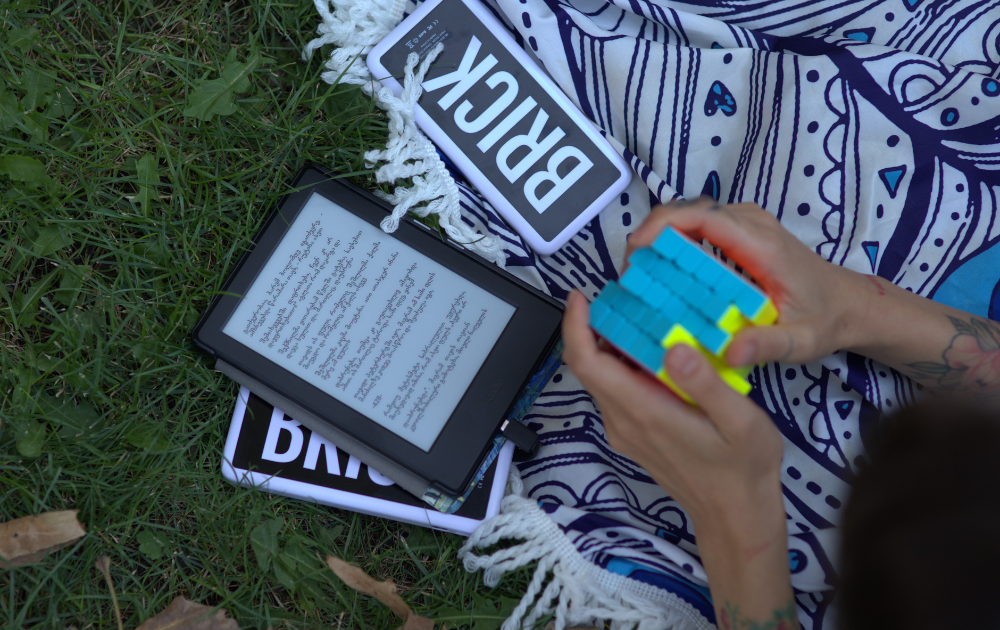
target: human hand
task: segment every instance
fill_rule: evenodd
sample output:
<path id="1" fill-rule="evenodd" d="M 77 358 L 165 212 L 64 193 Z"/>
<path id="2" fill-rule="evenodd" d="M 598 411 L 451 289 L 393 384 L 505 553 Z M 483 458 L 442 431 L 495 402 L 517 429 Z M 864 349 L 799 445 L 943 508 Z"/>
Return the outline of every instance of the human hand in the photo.
<path id="1" fill-rule="evenodd" d="M 563 322 L 564 360 L 598 403 L 610 445 L 642 466 L 689 513 L 700 535 L 719 530 L 726 537 L 762 534 L 766 540 L 784 536 L 784 515 L 779 474 L 784 441 L 768 416 L 751 399 L 741 396 L 724 383 L 702 354 L 683 344 L 673 347 L 664 362 L 670 377 L 700 405 L 695 408 L 683 402 L 656 379 L 620 360 L 615 354 L 600 347 L 589 327 L 588 301 L 575 290 L 569 297 Z M 749 549 L 760 544 L 760 540 L 745 541 Z"/>
<path id="2" fill-rule="evenodd" d="M 797 627 L 789 575 L 787 530 L 780 478 L 783 440 L 768 416 L 753 402 L 730 389 L 700 353 L 684 344 L 671 348 L 664 365 L 671 378 L 700 406 L 689 406 L 643 370 L 636 369 L 599 345 L 589 326 L 589 305 L 581 293 L 571 292 L 563 319 L 564 359 L 599 405 L 609 445 L 642 466 L 686 511 L 692 523 L 721 627 L 771 627 L 790 630 Z"/>
<path id="3" fill-rule="evenodd" d="M 737 333 L 726 352 L 726 361 L 734 367 L 776 361 L 807 363 L 854 344 L 852 335 L 858 328 L 851 325 L 858 302 L 866 293 L 857 289 L 858 274 L 827 262 L 799 241 L 772 216 L 754 203 L 721 206 L 710 199 L 703 198 L 684 205 L 676 204 L 656 207 L 642 224 L 629 238 L 627 256 L 636 248 L 649 246 L 666 226 L 670 225 L 699 241 L 706 239 L 748 272 L 774 302 L 779 312 L 778 322 L 772 326 L 749 327 Z"/>

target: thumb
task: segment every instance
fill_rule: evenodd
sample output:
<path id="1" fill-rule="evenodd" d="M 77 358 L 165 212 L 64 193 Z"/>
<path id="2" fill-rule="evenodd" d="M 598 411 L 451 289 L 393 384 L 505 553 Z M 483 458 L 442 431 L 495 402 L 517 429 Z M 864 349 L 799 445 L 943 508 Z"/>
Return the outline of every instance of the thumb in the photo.
<path id="1" fill-rule="evenodd" d="M 812 336 L 807 326 L 777 324 L 769 326 L 754 326 L 743 329 L 734 338 L 726 352 L 726 362 L 733 367 L 748 366 L 775 361 L 808 362 L 807 352 L 811 344 L 807 342 Z"/>
<path id="2" fill-rule="evenodd" d="M 724 382 L 705 356 L 690 346 L 683 344 L 677 344 L 670 349 L 665 360 L 665 366 L 669 376 L 678 387 L 691 397 L 696 404 L 709 416 L 719 429 L 724 429 L 729 420 L 739 418 L 747 403 L 746 399 Z"/>

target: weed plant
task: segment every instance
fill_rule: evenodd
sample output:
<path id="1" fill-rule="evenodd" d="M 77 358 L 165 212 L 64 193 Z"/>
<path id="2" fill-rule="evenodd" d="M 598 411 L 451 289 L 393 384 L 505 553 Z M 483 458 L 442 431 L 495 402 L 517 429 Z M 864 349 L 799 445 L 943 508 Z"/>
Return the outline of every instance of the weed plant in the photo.
<path id="1" fill-rule="evenodd" d="M 77 509 L 89 535 L 37 564 L 0 573 L 0 627 L 116 628 L 110 593 L 94 561 L 107 554 L 125 626 L 133 629 L 179 595 L 204 604 L 225 607 L 242 628 L 390 628 L 399 625 L 388 610 L 342 586 L 321 562 L 327 552 L 344 557 L 381 579 L 392 577 L 414 610 L 455 627 L 474 618 L 478 629 L 497 628 L 524 585 L 524 574 L 490 592 L 455 559 L 461 538 L 233 487 L 220 476 L 221 453 L 237 390 L 190 342 L 191 330 L 297 170 L 311 160 L 365 187 L 374 185 L 361 157 L 366 149 L 385 142 L 386 119 L 358 88 L 321 82 L 323 53 L 304 63 L 299 54 L 319 23 L 312 3 L 232 0 L 132 0 L 90 1 L 0 0 L 0 521 L 51 510 Z M 192 93 L 236 63 L 251 69 L 226 115 L 185 116 Z"/>

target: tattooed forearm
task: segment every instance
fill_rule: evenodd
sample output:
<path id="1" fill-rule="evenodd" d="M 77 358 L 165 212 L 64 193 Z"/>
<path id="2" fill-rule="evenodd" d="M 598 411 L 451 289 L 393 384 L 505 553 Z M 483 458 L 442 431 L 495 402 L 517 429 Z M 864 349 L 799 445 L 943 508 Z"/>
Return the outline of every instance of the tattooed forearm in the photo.
<path id="1" fill-rule="evenodd" d="M 973 393 L 985 397 L 1000 394 L 1000 324 L 972 316 L 968 321 L 954 317 L 947 316 L 955 330 L 955 334 L 942 354 L 942 361 L 924 361 L 907 364 L 912 376 L 929 383 L 942 390 Z"/>
<path id="2" fill-rule="evenodd" d="M 726 601 L 719 613 L 719 626 L 724 630 L 798 630 L 799 626 L 796 613 L 794 601 L 789 601 L 787 608 L 773 611 L 771 619 L 765 620 L 752 620 L 741 616 L 739 608 Z"/>

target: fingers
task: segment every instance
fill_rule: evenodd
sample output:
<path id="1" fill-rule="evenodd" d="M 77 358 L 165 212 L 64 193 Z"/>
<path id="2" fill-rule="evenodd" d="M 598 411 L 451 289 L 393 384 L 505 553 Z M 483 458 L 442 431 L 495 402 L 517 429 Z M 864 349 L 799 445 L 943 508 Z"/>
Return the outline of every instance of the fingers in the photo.
<path id="1" fill-rule="evenodd" d="M 587 299 L 578 291 L 574 290 L 569 293 L 562 323 L 562 332 L 565 344 L 563 355 L 565 362 L 573 369 L 574 365 L 581 365 L 587 357 L 598 351 L 596 339 L 589 327 L 589 309 Z"/>
<path id="2" fill-rule="evenodd" d="M 644 247 L 650 245 L 664 228 L 667 224 L 672 224 L 672 219 L 682 211 L 693 212 L 697 214 L 709 210 L 716 210 L 720 208 L 719 204 L 709 197 L 701 197 L 692 201 L 681 199 L 663 205 L 655 206 L 648 216 L 635 232 L 630 235 L 629 240 L 630 247 L 634 243 L 636 247 Z"/>
<path id="3" fill-rule="evenodd" d="M 811 340 L 812 334 L 808 326 L 779 324 L 772 326 L 749 327 L 744 329 L 734 338 L 726 352 L 726 360 L 728 364 L 735 367 L 752 365 L 776 361 L 781 362 L 805 362 L 811 358 L 810 352 L 813 344 Z"/>
<path id="4" fill-rule="evenodd" d="M 695 349 L 683 344 L 679 344 L 670 349 L 665 360 L 665 366 L 669 375 L 680 388 L 685 391 L 706 414 L 723 434 L 742 418 L 747 416 L 748 406 L 755 407 L 754 403 L 744 397 L 724 383 L 705 357 Z"/>
<path id="5" fill-rule="evenodd" d="M 614 355 L 602 348 L 589 326 L 589 303 L 581 292 L 573 290 L 568 297 L 562 324 L 564 344 L 563 358 L 566 363 L 586 387 L 599 386 L 602 380 L 609 378 L 620 378 L 620 371 L 633 372 Z"/>
<path id="6" fill-rule="evenodd" d="M 621 401 L 628 405 L 644 406 L 650 409 L 687 407 L 654 378 L 620 360 L 616 355 L 602 349 L 589 327 L 589 311 L 587 299 L 577 291 L 572 291 L 568 299 L 562 327 L 564 345 L 563 359 L 583 385 L 594 395 L 603 399 Z"/>
<path id="7" fill-rule="evenodd" d="M 650 246 L 668 224 L 696 240 L 707 239 L 758 280 L 764 282 L 773 275 L 777 250 L 776 246 L 783 236 L 781 228 L 770 215 L 754 204 L 746 204 L 721 206 L 710 198 L 703 197 L 695 201 L 656 207 L 638 229 L 628 239 L 627 256 L 636 249 Z"/>

